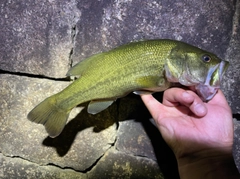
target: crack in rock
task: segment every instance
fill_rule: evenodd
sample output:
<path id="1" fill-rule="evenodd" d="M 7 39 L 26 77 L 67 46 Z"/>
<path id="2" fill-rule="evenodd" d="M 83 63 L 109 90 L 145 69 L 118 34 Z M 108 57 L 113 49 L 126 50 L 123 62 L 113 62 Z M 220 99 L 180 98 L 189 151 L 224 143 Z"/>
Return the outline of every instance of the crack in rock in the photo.
<path id="1" fill-rule="evenodd" d="M 0 169 L 0 178 L 21 178 L 25 176 L 29 178 L 37 178 L 41 179 L 50 178 L 80 178 L 84 179 L 86 178 L 86 174 L 82 173 L 71 168 L 62 169 L 61 167 L 54 165 L 40 165 L 37 163 L 35 163 L 19 156 L 13 156 L 9 157 L 4 155 L 0 152 L 0 160 L 1 164 Z"/>
<path id="2" fill-rule="evenodd" d="M 76 37 L 77 29 L 77 24 L 74 24 L 71 29 L 71 37 L 72 43 L 71 41 L 72 45 L 72 48 L 70 49 L 69 58 L 69 66 L 72 67 L 73 65 L 73 56 L 75 48 Z"/>
<path id="3" fill-rule="evenodd" d="M 42 165 L 38 163 L 32 161 L 20 156 L 15 156 L 5 155 L 5 154 L 0 152 L 0 155 L 1 153 L 3 157 L 7 158 L 18 159 L 34 164 L 38 166 L 45 167 L 49 166 L 53 166 L 62 170 L 70 170 L 81 173 L 85 173 L 85 172 L 78 170 L 75 169 L 71 167 L 62 167 L 58 165 L 51 163 L 45 164 L 47 165 Z"/>
<path id="4" fill-rule="evenodd" d="M 72 170 L 72 171 L 79 172 L 79 173 L 85 173 L 86 172 L 80 171 L 80 170 L 77 170 L 71 167 L 62 167 L 53 163 L 49 163 L 45 165 L 40 165 L 40 166 L 46 166 L 47 167 L 47 166 L 52 166 L 61 169 L 61 170 Z M 39 165 L 39 164 L 38 165 Z"/>
<path id="5" fill-rule="evenodd" d="M 80 171 L 84 173 L 89 173 L 96 165 L 97 167 L 97 165 L 101 159 L 105 156 L 105 154 L 109 151 L 114 147 L 115 147 L 115 146 L 117 139 L 117 135 L 113 143 L 110 143 L 110 147 L 97 159 L 96 160 L 92 165 L 83 171 Z M 115 149 L 116 151 L 116 148 Z"/>
<path id="6" fill-rule="evenodd" d="M 16 72 L 8 71 L 0 69 L 0 74 L 7 74 L 17 76 L 29 77 L 31 78 L 46 79 L 56 81 L 63 81 L 61 82 L 67 81 L 71 81 L 69 77 L 61 78 L 56 78 L 50 77 L 43 75 L 29 74 L 30 73 Z"/>
<path id="7" fill-rule="evenodd" d="M 9 155 L 5 155 L 4 153 L 0 153 L 1 154 L 2 154 L 3 157 L 15 159 L 19 159 L 24 161 L 29 162 L 33 164 L 35 164 L 39 166 L 43 166 L 38 164 L 38 163 L 32 161 L 20 156 L 16 156 L 12 155 L 14 156 Z"/>
<path id="8" fill-rule="evenodd" d="M 239 24 L 240 14 L 240 1 L 238 0 L 237 0 L 235 6 L 235 13 L 233 17 L 233 28 L 232 33 L 233 37 L 235 35 L 237 35 L 237 28 L 239 28 Z"/>
<path id="9" fill-rule="evenodd" d="M 148 157 L 149 156 L 140 155 L 128 152 L 120 150 L 121 149 L 115 148 L 115 150 L 121 153 L 124 153 L 126 155 L 138 158 L 144 159 L 148 159 L 148 160 L 156 162 L 157 161 L 153 159 Z"/>

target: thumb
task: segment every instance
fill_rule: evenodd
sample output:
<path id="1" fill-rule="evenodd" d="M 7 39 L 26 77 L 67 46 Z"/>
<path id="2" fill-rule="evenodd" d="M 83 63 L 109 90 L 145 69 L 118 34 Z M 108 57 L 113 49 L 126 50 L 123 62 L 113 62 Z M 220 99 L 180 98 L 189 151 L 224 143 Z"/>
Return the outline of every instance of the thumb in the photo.
<path id="1" fill-rule="evenodd" d="M 158 128 L 166 142 L 170 145 L 171 145 L 170 141 L 173 139 L 171 139 L 174 134 L 174 127 L 176 123 L 172 118 L 168 118 L 167 116 L 175 115 L 174 114 L 174 112 L 168 109 L 169 108 L 165 106 L 155 99 L 152 95 L 148 94 L 143 94 L 145 95 L 141 95 L 142 100 L 152 116 Z"/>
<path id="2" fill-rule="evenodd" d="M 159 114 L 160 116 L 160 112 L 158 111 L 162 111 L 164 107 L 164 105 L 163 105 L 150 94 L 144 94 L 142 95 L 141 96 L 141 97 L 145 105 L 154 119 L 155 120 L 159 119 L 160 118 Z"/>

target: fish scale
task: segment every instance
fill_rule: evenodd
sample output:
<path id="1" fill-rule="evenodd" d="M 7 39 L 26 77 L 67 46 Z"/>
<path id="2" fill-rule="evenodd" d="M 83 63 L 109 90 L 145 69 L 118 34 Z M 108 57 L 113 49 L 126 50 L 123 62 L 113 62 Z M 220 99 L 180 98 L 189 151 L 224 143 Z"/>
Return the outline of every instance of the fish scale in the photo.
<path id="1" fill-rule="evenodd" d="M 57 101 L 63 106 L 66 106 L 70 109 L 74 107 L 79 104 L 83 103 L 90 100 L 98 99 L 119 97 L 123 95 L 132 90 L 136 90 L 142 87 L 143 88 L 154 87 L 152 86 L 141 86 L 136 83 L 134 79 L 142 77 L 149 75 L 155 76 L 159 75 L 159 78 L 164 78 L 163 73 L 161 77 L 160 75 L 161 71 L 164 61 L 160 62 L 158 59 L 164 55 L 159 56 L 159 54 L 153 47 L 152 49 L 151 44 L 146 44 L 141 45 L 134 43 L 135 44 L 126 45 L 128 47 L 115 50 L 109 55 L 104 55 L 105 58 L 99 58 L 99 61 L 93 66 L 88 67 L 95 70 L 87 69 L 87 74 L 85 74 L 78 79 L 68 87 L 64 91 L 60 92 L 58 98 L 62 100 Z M 142 55 L 145 49 L 146 50 L 151 53 L 151 58 L 146 59 L 146 54 Z M 98 68 L 102 60 L 103 62 L 102 66 L 111 66 L 115 68 Z M 75 91 L 73 96 L 70 92 L 70 91 Z M 71 103 L 69 100 L 69 93 L 71 96 Z M 114 91 L 114 93 L 110 93 L 106 91 Z M 134 45 L 138 48 L 133 50 Z M 161 43 L 159 48 L 164 45 Z M 156 43 L 152 45 L 157 45 L 157 41 Z M 66 99 L 69 102 L 65 102 Z M 114 54 L 117 52 L 117 55 Z"/>
<path id="2" fill-rule="evenodd" d="M 76 106 L 87 101 L 91 101 L 88 106 L 88 112 L 94 114 L 106 109 L 114 101 L 118 98 L 122 97 L 133 91 L 138 94 L 150 92 L 162 91 L 170 87 L 172 83 L 178 82 L 186 86 L 196 86 L 200 95 L 204 96 L 204 100 L 211 98 L 219 87 L 222 74 L 226 70 L 228 63 L 220 59 L 213 54 L 179 41 L 164 39 L 166 40 L 152 40 L 133 42 L 119 47 L 109 51 L 94 55 L 80 62 L 68 71 L 67 76 L 78 76 L 80 77 L 60 92 L 46 99 L 34 108 L 28 115 L 28 119 L 34 122 L 43 124 L 45 127 L 50 137 L 55 137 L 59 135 L 65 126 L 69 112 Z M 205 59 L 211 59 L 211 63 L 203 60 Z M 209 58 L 204 58 L 205 54 Z M 206 84 L 209 82 L 213 84 Z"/>

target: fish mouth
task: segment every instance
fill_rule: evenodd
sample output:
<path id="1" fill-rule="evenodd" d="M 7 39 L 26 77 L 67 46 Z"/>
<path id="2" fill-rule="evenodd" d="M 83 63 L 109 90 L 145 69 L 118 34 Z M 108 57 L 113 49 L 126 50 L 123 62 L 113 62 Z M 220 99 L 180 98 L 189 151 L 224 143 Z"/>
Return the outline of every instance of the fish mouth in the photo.
<path id="1" fill-rule="evenodd" d="M 203 101 L 208 101 L 212 99 L 217 92 L 220 87 L 220 86 L 223 76 L 227 69 L 229 65 L 229 62 L 222 60 L 221 63 L 220 63 L 215 66 L 210 68 L 207 75 L 206 79 L 204 83 L 201 83 L 195 86 L 196 91 Z"/>

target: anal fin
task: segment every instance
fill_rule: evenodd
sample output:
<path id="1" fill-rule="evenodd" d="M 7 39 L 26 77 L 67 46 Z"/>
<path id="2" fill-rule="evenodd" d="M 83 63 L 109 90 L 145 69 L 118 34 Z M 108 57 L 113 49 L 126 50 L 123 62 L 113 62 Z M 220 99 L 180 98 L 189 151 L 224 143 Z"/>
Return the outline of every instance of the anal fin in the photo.
<path id="1" fill-rule="evenodd" d="M 91 101 L 88 106 L 88 110 L 87 108 L 88 113 L 92 114 L 96 114 L 102 111 L 110 106 L 115 100 L 98 100 L 96 101 Z"/>

